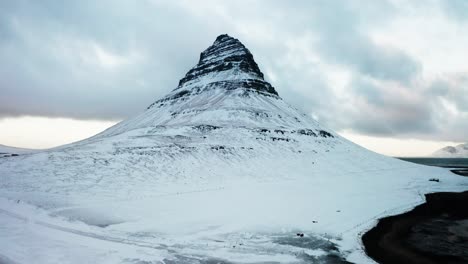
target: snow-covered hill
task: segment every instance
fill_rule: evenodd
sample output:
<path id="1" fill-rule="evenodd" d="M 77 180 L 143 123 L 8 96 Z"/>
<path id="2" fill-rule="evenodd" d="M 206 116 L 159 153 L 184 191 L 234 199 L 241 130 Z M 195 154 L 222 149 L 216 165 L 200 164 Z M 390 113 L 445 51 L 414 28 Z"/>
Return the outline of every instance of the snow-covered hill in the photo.
<path id="1" fill-rule="evenodd" d="M 16 155 L 28 153 L 37 152 L 38 150 L 29 149 L 13 147 L 0 144 L 0 157 L 4 157 L 14 155 Z"/>
<path id="2" fill-rule="evenodd" d="M 433 157 L 448 158 L 468 158 L 468 143 L 463 143 L 465 144 L 460 144 L 456 146 L 448 146 L 438 150 L 432 154 Z"/>
<path id="3" fill-rule="evenodd" d="M 375 154 L 346 140 L 284 102 L 273 87 L 264 78 L 252 55 L 241 42 L 227 35 L 221 35 L 200 57 L 200 62 L 183 77 L 175 90 L 152 104 L 140 115 L 122 122 L 91 138 L 44 152 L 0 159 L 0 258 L 22 263 L 278 263 L 341 262 L 340 256 L 359 263 L 373 262 L 365 256 L 360 243 L 359 234 L 374 224 L 379 217 L 404 211 L 424 201 L 423 192 L 467 189 L 468 181 L 443 169 L 422 166 Z M 441 178 L 440 184 L 428 180 L 434 177 Z"/>

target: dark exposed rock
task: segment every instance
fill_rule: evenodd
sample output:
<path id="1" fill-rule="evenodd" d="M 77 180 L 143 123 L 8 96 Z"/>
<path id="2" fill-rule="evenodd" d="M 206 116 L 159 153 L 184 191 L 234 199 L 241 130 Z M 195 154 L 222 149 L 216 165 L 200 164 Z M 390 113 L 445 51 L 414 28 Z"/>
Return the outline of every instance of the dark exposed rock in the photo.
<path id="1" fill-rule="evenodd" d="M 278 129 L 275 129 L 274 132 L 280 134 L 284 135 L 286 132 L 286 131 Z"/>
<path id="2" fill-rule="evenodd" d="M 256 112 L 255 115 L 256 116 L 264 118 L 266 118 L 270 116 L 266 113 L 260 112 Z"/>
<path id="3" fill-rule="evenodd" d="M 317 134 L 310 129 L 300 129 L 296 131 L 299 134 L 304 135 L 317 137 Z"/>
<path id="4" fill-rule="evenodd" d="M 179 88 L 185 84 L 201 76 L 211 73 L 221 72 L 227 70 L 236 69 L 250 74 L 254 77 L 263 80 L 263 74 L 254 60 L 253 56 L 250 52 L 240 41 L 225 34 L 217 37 L 213 45 L 201 53 L 199 63 L 187 73 L 185 77 L 180 80 L 179 84 Z"/>
<path id="5" fill-rule="evenodd" d="M 322 130 L 320 130 L 319 133 L 320 136 L 323 137 L 327 138 L 329 137 L 333 138 L 334 136 L 330 133 L 326 131 Z"/>
<path id="6" fill-rule="evenodd" d="M 161 108 L 167 102 L 175 102 L 178 98 L 183 100 L 188 97 L 197 95 L 207 91 L 221 87 L 227 91 L 238 89 L 242 89 L 245 91 L 239 95 L 246 97 L 251 93 L 261 94 L 265 96 L 276 96 L 278 95 L 274 88 L 267 82 L 259 80 L 230 80 L 226 81 L 220 81 L 214 82 L 207 84 L 203 89 L 199 88 L 190 90 L 192 91 L 183 90 L 175 94 L 172 94 L 157 101 L 151 104 L 148 108 L 149 109 L 156 106 Z M 264 113 L 258 113 L 258 115 L 269 117 Z"/>
<path id="7" fill-rule="evenodd" d="M 263 129 L 258 129 L 258 132 L 265 133 L 270 133 L 270 130 L 269 129 L 261 128 Z"/>
<path id="8" fill-rule="evenodd" d="M 219 146 L 212 146 L 211 149 L 214 150 L 224 150 L 225 148 L 226 147 L 221 145 Z"/>
<path id="9" fill-rule="evenodd" d="M 196 125 L 198 126 L 194 126 L 191 128 L 198 130 L 202 132 L 207 132 L 221 128 L 222 127 L 210 125 Z"/>
<path id="10" fill-rule="evenodd" d="M 181 90 L 180 92 L 174 93 L 151 104 L 148 108 L 164 106 L 168 102 L 174 102 L 180 100 L 185 100 L 195 95 L 217 88 L 222 88 L 228 91 L 243 89 L 243 92 L 239 93 L 240 96 L 248 97 L 252 93 L 257 93 L 266 96 L 278 96 L 277 92 L 269 83 L 265 81 L 263 75 L 249 50 L 237 39 L 231 37 L 225 34 L 218 36 L 214 43 L 207 49 L 201 53 L 199 63 L 190 70 L 187 73 L 179 82 L 178 87 L 173 91 Z M 217 79 L 216 76 L 224 73 L 231 75 L 238 75 L 239 78 L 229 79 L 231 78 Z M 204 82 L 197 83 L 198 79 L 207 77 Z"/>
<path id="11" fill-rule="evenodd" d="M 292 140 L 288 138 L 275 137 L 271 137 L 272 140 L 275 141 L 284 141 L 288 142 Z"/>

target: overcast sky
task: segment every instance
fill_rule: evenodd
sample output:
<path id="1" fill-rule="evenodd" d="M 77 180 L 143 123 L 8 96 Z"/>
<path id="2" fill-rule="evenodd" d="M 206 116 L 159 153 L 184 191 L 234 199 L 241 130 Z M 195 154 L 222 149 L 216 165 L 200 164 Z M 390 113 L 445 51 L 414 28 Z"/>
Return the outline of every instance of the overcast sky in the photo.
<path id="1" fill-rule="evenodd" d="M 37 129 L 53 121 L 55 134 L 67 134 L 72 120 L 79 120 L 83 138 L 116 122 L 141 112 L 150 104 L 177 86 L 178 81 L 198 61 L 200 52 L 207 48 L 219 34 L 227 33 L 237 38 L 249 48 L 264 74 L 284 99 L 338 132 L 364 138 L 418 142 L 468 142 L 468 1 L 461 0 L 439 1 L 378 1 L 374 0 L 338 1 L 149 1 L 93 1 L 27 1 L 0 1 L 0 130 L 9 130 L 0 135 L 0 144 L 29 145 L 14 135 Z M 42 147 L 65 143 L 49 139 Z M 35 140 L 44 142 L 46 135 L 38 133 Z M 380 153 L 390 153 L 382 145 Z M 410 149 L 418 146 L 402 144 Z"/>

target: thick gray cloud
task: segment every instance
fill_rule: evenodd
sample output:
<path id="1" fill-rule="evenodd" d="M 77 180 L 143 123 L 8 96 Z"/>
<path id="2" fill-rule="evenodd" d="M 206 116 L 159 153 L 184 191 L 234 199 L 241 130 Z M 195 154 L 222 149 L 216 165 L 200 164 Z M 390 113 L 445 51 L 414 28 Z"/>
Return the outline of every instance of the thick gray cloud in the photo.
<path id="1" fill-rule="evenodd" d="M 321 55 L 326 57 L 330 61 L 346 65 L 365 75 L 380 79 L 395 80 L 407 82 L 419 72 L 421 66 L 418 62 L 400 50 L 376 45 L 368 36 L 366 36 L 361 24 L 366 22 L 360 21 L 360 15 L 362 15 L 362 10 L 357 11 L 355 6 L 349 6 L 351 2 L 343 2 L 337 9 L 337 4 L 330 0 L 313 14 L 318 23 L 322 24 L 320 34 L 320 39 L 318 47 Z M 363 11 L 380 13 L 385 12 L 382 18 L 372 17 L 373 21 L 384 19 L 390 14 L 394 12 L 392 6 L 385 2 L 379 2 L 377 3 L 373 2 L 362 2 L 363 5 L 372 5 L 375 7 Z"/>
<path id="2" fill-rule="evenodd" d="M 459 131 L 468 129 L 467 115 L 468 95 L 466 73 L 449 73 L 427 80 L 423 77 L 424 63 L 404 49 L 378 42 L 371 33 L 385 29 L 402 14 L 402 2 L 394 1 L 229 1 L 110 1 L 32 1 L 20 0 L 0 2 L 0 117 L 28 115 L 71 117 L 81 119 L 122 119 L 134 115 L 158 98 L 174 88 L 189 68 L 196 64 L 200 52 L 211 44 L 217 35 L 227 33 L 239 38 L 252 52 L 267 78 L 277 89 L 282 97 L 317 118 L 326 125 L 337 130 L 350 130 L 370 135 L 425 138 L 463 141 L 468 139 Z M 448 16 L 456 16 L 458 21 L 466 16 L 462 13 L 452 14 L 457 3 L 448 6 L 439 0 L 426 3 Z"/>
<path id="3" fill-rule="evenodd" d="M 78 118 L 125 118 L 143 109 L 158 97 L 175 87 L 178 79 L 197 61 L 198 53 L 212 41 L 216 35 L 207 34 L 202 31 L 189 30 L 189 25 L 193 28 L 210 28 L 203 22 L 195 18 L 181 22 L 176 17 L 190 17 L 184 10 L 161 4 L 153 4 L 142 2 L 136 7 L 129 2 L 82 1 L 66 2 L 7 1 L 0 4 L 2 20 L 0 50 L 0 85 L 2 92 L 0 99 L 0 116 L 25 115 L 62 116 Z"/>
<path id="4" fill-rule="evenodd" d="M 414 97 L 410 92 L 406 91 L 408 87 L 401 87 L 394 83 L 372 82 L 364 78 L 352 80 L 348 89 L 354 92 L 356 101 L 350 105 L 348 112 L 351 122 L 346 125 L 355 130 L 365 134 L 382 135 L 389 135 L 413 133 L 424 133 L 432 129 L 431 111 L 432 111 L 431 105 L 421 97 Z"/>

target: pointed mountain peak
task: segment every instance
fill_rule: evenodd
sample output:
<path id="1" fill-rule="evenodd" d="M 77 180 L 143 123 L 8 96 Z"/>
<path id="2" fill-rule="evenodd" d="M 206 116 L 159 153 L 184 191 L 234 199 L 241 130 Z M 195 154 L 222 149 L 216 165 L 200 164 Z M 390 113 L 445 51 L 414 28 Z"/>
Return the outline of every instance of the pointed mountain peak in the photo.
<path id="1" fill-rule="evenodd" d="M 215 41 L 214 44 L 216 44 L 220 42 L 231 40 L 234 40 L 239 42 L 239 43 L 241 42 L 236 39 L 232 37 L 227 34 L 222 34 L 218 36 Z"/>
<path id="2" fill-rule="evenodd" d="M 226 34 L 217 37 L 213 44 L 201 53 L 199 61 L 179 82 L 178 87 L 164 97 L 151 104 L 148 109 L 155 107 L 163 107 L 168 104 L 175 104 L 179 102 L 186 102 L 191 100 L 196 97 L 201 100 L 212 95 L 215 90 L 218 95 L 229 96 L 238 100 L 243 100 L 253 94 L 281 99 L 275 89 L 269 83 L 264 80 L 264 75 L 260 70 L 251 53 L 239 40 Z"/>
<path id="3" fill-rule="evenodd" d="M 187 73 L 180 81 L 176 90 L 182 88 L 189 89 L 193 87 L 199 87 L 214 83 L 238 81 L 241 88 L 241 82 L 256 82 L 256 90 L 276 95 L 278 94 L 271 85 L 264 81 L 264 75 L 260 70 L 251 53 L 239 40 L 226 34 L 218 36 L 212 45 L 200 54 L 200 58 L 198 64 Z"/>
<path id="4" fill-rule="evenodd" d="M 263 75 L 258 68 L 257 64 L 253 61 L 253 57 L 249 50 L 237 39 L 230 36 L 226 34 L 224 34 L 217 37 L 213 45 L 201 53 L 199 63 L 207 63 L 214 62 L 214 60 L 224 60 L 230 58 L 236 57 L 237 59 L 252 60 L 256 67 L 256 72 L 263 80 Z"/>
<path id="5" fill-rule="evenodd" d="M 241 42 L 237 39 L 232 37 L 227 34 L 222 34 L 217 37 L 216 38 L 214 43 L 213 44 L 213 45 L 217 45 L 221 43 L 229 41 L 234 42 L 236 42 L 242 45 L 243 46 Z"/>

